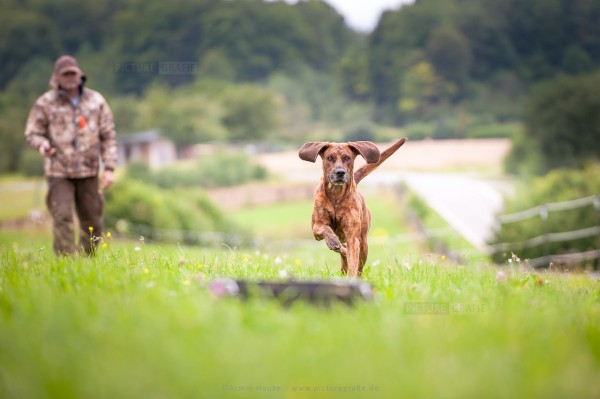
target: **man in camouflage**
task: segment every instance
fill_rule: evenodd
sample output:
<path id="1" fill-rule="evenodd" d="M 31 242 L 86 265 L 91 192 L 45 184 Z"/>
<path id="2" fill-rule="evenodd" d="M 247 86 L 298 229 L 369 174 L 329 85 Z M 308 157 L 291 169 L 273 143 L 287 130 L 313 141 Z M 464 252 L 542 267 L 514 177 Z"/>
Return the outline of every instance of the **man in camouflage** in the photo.
<path id="1" fill-rule="evenodd" d="M 101 191 L 115 182 L 113 172 L 117 162 L 116 133 L 111 109 L 101 94 L 83 86 L 86 78 L 80 68 L 76 59 L 70 56 L 61 56 L 56 60 L 50 82 L 51 89 L 37 99 L 28 117 L 25 133 L 27 143 L 44 157 L 44 168 L 48 186 L 46 203 L 53 220 L 54 251 L 58 254 L 67 255 L 82 250 L 88 254 L 93 253 L 103 232 L 103 217 L 104 199 Z M 79 247 L 76 244 L 73 219 L 73 205 L 78 216 L 80 227 Z M 100 178 L 101 166 L 103 170 Z"/>

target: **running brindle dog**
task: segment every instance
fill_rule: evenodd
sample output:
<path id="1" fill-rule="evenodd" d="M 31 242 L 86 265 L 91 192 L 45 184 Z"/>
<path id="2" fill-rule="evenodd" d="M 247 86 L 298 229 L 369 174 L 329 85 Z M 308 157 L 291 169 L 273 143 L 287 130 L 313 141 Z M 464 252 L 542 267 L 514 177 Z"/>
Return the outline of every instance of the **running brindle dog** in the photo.
<path id="1" fill-rule="evenodd" d="M 342 264 L 341 269 L 343 274 L 347 274 L 352 277 L 360 276 L 367 259 L 368 251 L 367 235 L 371 220 L 371 215 L 363 197 L 357 190 L 357 184 L 405 143 L 406 139 L 402 138 L 380 153 L 379 149 L 373 143 L 366 141 L 358 141 L 345 143 L 315 142 L 305 143 L 299 151 L 299 157 L 306 161 L 315 162 L 319 154 L 323 161 L 323 174 L 320 185 L 316 188 L 312 218 L 312 227 L 314 236 L 317 241 L 324 239 L 329 249 L 340 253 Z M 358 154 L 366 160 L 367 164 L 354 171 L 354 160 Z"/>

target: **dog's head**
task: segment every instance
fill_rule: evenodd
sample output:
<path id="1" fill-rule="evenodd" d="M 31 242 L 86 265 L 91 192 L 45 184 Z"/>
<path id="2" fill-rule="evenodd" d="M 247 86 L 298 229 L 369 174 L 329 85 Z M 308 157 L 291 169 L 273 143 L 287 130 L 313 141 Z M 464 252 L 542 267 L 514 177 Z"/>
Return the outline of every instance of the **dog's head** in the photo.
<path id="1" fill-rule="evenodd" d="M 325 175 L 330 183 L 336 185 L 343 185 L 350 181 L 353 175 L 354 160 L 357 155 L 361 155 L 368 163 L 377 163 L 380 159 L 380 154 L 379 150 L 372 142 L 364 141 L 356 141 L 345 143 L 317 142 L 309 142 L 304 144 L 299 151 L 299 157 L 303 160 L 311 162 L 315 162 L 319 154 L 323 161 L 323 170 Z"/>

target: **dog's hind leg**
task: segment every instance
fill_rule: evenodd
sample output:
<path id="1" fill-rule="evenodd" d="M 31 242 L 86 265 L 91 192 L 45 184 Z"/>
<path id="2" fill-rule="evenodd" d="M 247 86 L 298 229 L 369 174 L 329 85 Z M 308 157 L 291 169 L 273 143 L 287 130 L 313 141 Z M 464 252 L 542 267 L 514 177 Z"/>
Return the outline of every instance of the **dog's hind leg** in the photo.
<path id="1" fill-rule="evenodd" d="M 358 270 L 358 274 L 359 276 L 362 274 L 363 268 L 366 263 L 368 255 L 368 244 L 366 238 L 361 242 L 360 247 L 359 266 Z"/>
<path id="2" fill-rule="evenodd" d="M 348 264 L 346 255 L 340 253 L 341 261 L 341 272 L 343 275 L 347 275 L 348 271 Z"/>

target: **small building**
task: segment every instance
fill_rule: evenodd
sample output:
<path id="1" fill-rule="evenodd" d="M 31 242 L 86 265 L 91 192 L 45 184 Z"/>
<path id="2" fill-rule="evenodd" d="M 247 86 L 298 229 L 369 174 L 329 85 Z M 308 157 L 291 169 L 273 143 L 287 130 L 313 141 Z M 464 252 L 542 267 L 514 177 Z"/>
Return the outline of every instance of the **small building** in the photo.
<path id="1" fill-rule="evenodd" d="M 151 168 L 156 168 L 166 166 L 173 163 L 177 160 L 177 152 L 176 147 L 172 141 L 162 137 L 159 130 L 150 130 L 136 133 L 117 135 L 118 151 L 118 162 L 119 166 L 125 166 L 130 163 L 135 162 L 142 162 L 146 164 Z"/>

